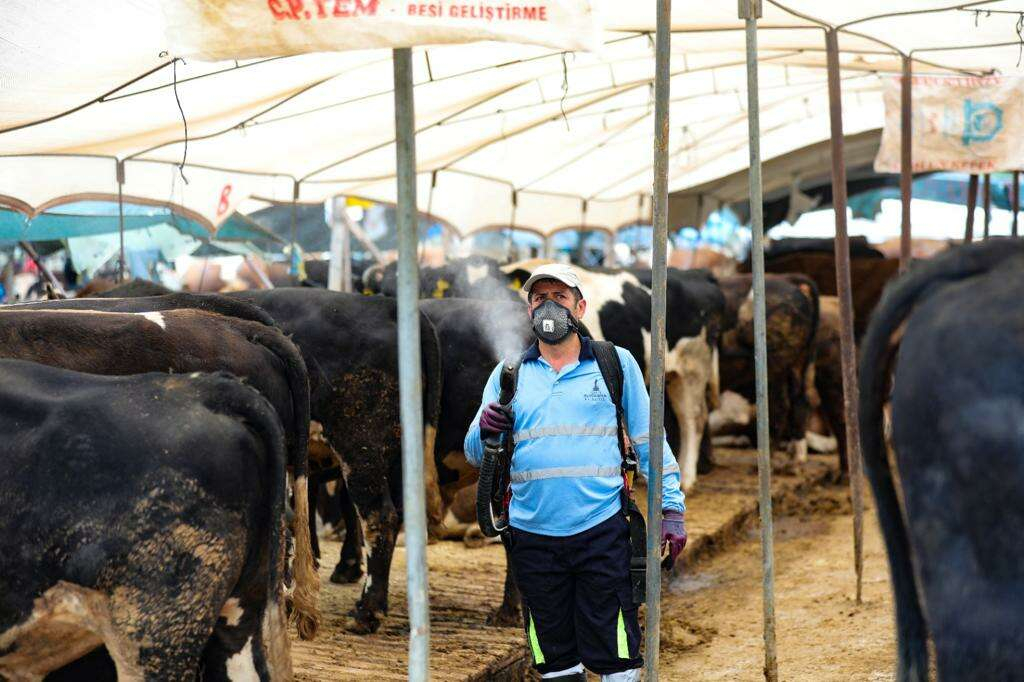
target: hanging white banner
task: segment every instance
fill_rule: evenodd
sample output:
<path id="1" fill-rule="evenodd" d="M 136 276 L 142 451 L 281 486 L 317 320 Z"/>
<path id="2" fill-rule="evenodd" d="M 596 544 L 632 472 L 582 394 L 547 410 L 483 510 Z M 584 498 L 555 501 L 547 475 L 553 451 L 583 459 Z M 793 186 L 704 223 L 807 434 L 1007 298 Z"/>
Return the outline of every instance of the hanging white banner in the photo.
<path id="1" fill-rule="evenodd" d="M 597 50 L 601 42 L 591 0 L 434 0 L 422 3 L 409 0 L 164 0 L 168 37 L 174 56 L 213 60 L 243 59 L 301 54 L 309 52 L 402 47 L 490 40 L 542 45 L 569 50 Z"/>
<path id="2" fill-rule="evenodd" d="M 943 170 L 982 173 L 1020 169 L 1024 166 L 1024 80 L 1020 77 L 985 76 L 913 76 L 912 82 L 912 159 L 914 172 Z M 875 172 L 900 172 L 900 103 L 901 77 L 886 79 L 884 86 L 885 122 L 879 151 L 875 161 Z"/>

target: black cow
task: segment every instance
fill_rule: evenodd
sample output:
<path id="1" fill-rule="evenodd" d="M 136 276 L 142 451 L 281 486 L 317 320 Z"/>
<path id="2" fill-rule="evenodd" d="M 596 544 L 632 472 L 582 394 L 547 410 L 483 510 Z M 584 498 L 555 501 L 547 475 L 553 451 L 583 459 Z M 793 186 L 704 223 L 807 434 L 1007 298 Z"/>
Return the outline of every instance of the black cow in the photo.
<path id="1" fill-rule="evenodd" d="M 443 361 L 443 386 L 440 417 L 435 448 L 435 456 L 442 499 L 446 508 L 451 508 L 460 489 L 476 484 L 478 471 L 467 463 L 463 447 L 466 434 L 479 405 L 481 396 L 490 374 L 502 359 L 519 355 L 534 341 L 524 302 L 486 301 L 467 299 L 422 300 L 419 307 L 435 326 L 440 343 Z M 495 624 L 513 625 L 519 622 L 519 594 L 510 571 L 507 570 L 503 603 L 490 619 Z"/>
<path id="2" fill-rule="evenodd" d="M 871 482 L 888 551 L 896 604 L 900 680 L 929 680 L 928 638 L 933 640 L 940 680 L 1020 680 L 1024 674 L 1024 495 L 1024 316 L 1019 301 L 1024 281 L 1024 242 L 995 240 L 952 249 L 910 271 L 886 290 L 863 340 L 860 367 L 860 421 L 864 461 Z M 891 404 L 892 450 L 902 494 L 898 496 L 885 436 L 884 409 L 888 398 Z"/>
<path id="3" fill-rule="evenodd" d="M 484 256 L 475 255 L 464 258 L 453 259 L 438 267 L 424 266 L 419 269 L 421 298 L 474 298 L 488 300 L 520 300 L 517 283 L 509 280 L 495 260 Z M 393 297 L 397 295 L 397 263 L 393 262 L 385 267 L 375 266 L 367 269 L 363 277 L 364 289 L 369 293 L 379 293 Z"/>
<path id="4" fill-rule="evenodd" d="M 224 370 L 243 378 L 272 402 L 286 428 L 289 458 L 295 478 L 296 533 L 295 590 L 292 596 L 297 614 L 299 632 L 305 639 L 314 637 L 320 619 L 317 598 L 320 583 L 314 565 L 308 530 L 308 514 L 306 445 L 309 429 L 309 382 L 299 350 L 278 330 L 263 324 L 190 309 L 135 314 L 98 312 L 89 310 L 34 310 L 19 306 L 0 307 L 0 357 L 31 361 L 95 374 L 122 375 L 156 371 L 181 373 Z"/>
<path id="5" fill-rule="evenodd" d="M 785 238 L 769 240 L 765 252 L 766 260 L 794 253 L 821 253 L 834 254 L 835 244 L 833 238 Z M 849 246 L 851 258 L 868 258 L 881 259 L 885 258 L 883 252 L 874 247 L 862 236 L 849 237 Z M 745 265 L 749 271 L 749 259 Z"/>
<path id="6" fill-rule="evenodd" d="M 326 440 L 339 456 L 347 490 L 360 514 L 368 574 L 349 629 L 361 632 L 377 631 L 387 610 L 389 571 L 401 518 L 402 491 L 401 466 L 401 430 L 399 416 L 397 303 L 394 299 L 309 288 L 286 288 L 232 293 L 230 296 L 263 308 L 299 347 L 310 373 L 312 419 L 321 424 Z M 436 526 L 443 520 L 433 455 L 441 398 L 441 363 L 437 336 L 430 321 L 421 313 L 421 353 L 424 393 L 424 467 L 429 521 Z M 348 532 L 332 582 L 348 582 L 359 578 L 360 559 L 359 534 Z"/>
<path id="7" fill-rule="evenodd" d="M 273 408 L 255 390 L 228 376 L 147 374 L 124 377 L 101 377 L 20 361 L 0 360 L 0 430 L 5 435 L 0 467 L 0 678 L 36 679 L 103 645 L 112 656 L 119 679 L 188 680 L 203 672 L 207 679 L 290 680 L 291 670 L 282 587 L 285 462 L 283 431 Z"/>
<path id="8" fill-rule="evenodd" d="M 788 441 L 800 461 L 806 460 L 806 427 L 811 408 L 808 398 L 808 389 L 813 379 L 816 334 L 818 329 L 818 293 L 813 281 L 801 275 L 771 275 L 766 277 L 765 288 L 770 433 L 773 449 Z M 735 391 L 751 402 L 755 401 L 754 341 L 752 279 L 751 275 L 738 275 L 721 279 L 720 284 L 725 295 L 726 307 L 721 347 L 721 389 Z"/>

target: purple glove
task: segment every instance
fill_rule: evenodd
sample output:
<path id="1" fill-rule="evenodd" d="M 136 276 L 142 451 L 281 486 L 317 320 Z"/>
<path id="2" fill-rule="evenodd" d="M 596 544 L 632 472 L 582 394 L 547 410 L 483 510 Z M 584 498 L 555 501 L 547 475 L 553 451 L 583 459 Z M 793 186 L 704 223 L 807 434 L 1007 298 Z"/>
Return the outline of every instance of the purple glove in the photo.
<path id="1" fill-rule="evenodd" d="M 483 408 L 479 422 L 479 426 L 482 440 L 496 435 L 512 428 L 514 417 L 511 408 L 502 405 L 496 402 L 491 402 Z"/>
<path id="2" fill-rule="evenodd" d="M 662 529 L 662 541 L 661 545 L 663 549 L 668 545 L 668 556 L 665 561 L 667 568 L 672 568 L 678 556 L 683 550 L 687 541 L 687 534 L 683 514 L 673 510 L 663 510 Z"/>

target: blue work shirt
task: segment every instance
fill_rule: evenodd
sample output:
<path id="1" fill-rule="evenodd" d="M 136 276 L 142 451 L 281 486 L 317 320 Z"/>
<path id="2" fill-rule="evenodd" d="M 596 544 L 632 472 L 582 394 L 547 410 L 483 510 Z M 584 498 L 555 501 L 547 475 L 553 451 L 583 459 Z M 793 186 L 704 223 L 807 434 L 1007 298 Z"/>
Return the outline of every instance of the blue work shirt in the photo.
<path id="1" fill-rule="evenodd" d="M 621 509 L 622 478 L 615 409 L 588 338 L 583 338 L 579 359 L 556 372 L 541 355 L 536 343 L 525 354 L 519 372 L 517 389 L 513 402 L 515 447 L 511 464 L 512 497 L 509 510 L 511 526 L 521 530 L 551 536 L 566 536 L 580 533 L 606 520 Z M 646 477 L 649 457 L 649 398 L 640 368 L 630 353 L 616 346 L 624 377 L 623 402 L 627 428 L 637 453 L 640 473 Z M 484 390 L 481 405 L 464 441 L 467 460 L 478 468 L 484 451 L 478 423 L 484 405 L 498 400 L 501 363 L 493 371 Z M 666 441 L 663 452 L 663 508 L 684 512 L 684 500 L 677 463 Z"/>

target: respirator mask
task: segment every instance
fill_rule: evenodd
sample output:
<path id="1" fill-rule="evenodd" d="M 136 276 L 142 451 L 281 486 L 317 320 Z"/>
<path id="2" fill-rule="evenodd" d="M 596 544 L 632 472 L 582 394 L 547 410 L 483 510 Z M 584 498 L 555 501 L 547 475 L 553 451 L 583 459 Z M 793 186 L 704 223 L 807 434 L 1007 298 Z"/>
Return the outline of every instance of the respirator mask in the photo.
<path id="1" fill-rule="evenodd" d="M 569 309 L 552 300 L 548 300 L 533 310 L 532 317 L 532 327 L 537 338 L 549 344 L 556 345 L 566 340 L 572 332 L 578 330 L 578 326 Z"/>

